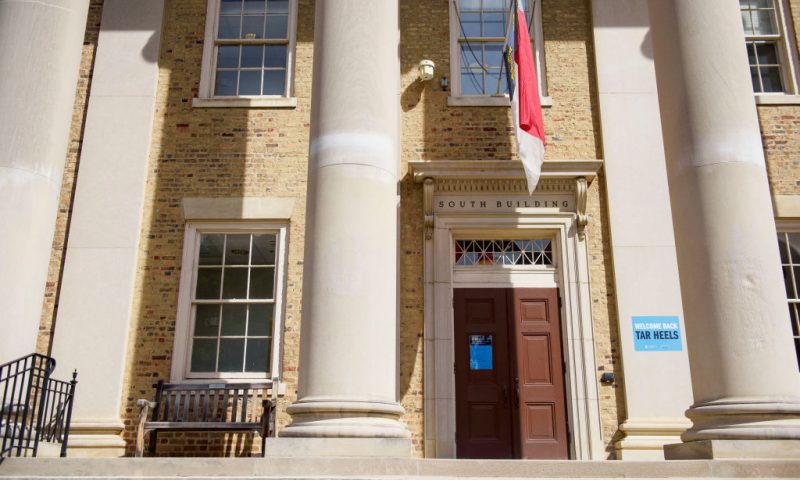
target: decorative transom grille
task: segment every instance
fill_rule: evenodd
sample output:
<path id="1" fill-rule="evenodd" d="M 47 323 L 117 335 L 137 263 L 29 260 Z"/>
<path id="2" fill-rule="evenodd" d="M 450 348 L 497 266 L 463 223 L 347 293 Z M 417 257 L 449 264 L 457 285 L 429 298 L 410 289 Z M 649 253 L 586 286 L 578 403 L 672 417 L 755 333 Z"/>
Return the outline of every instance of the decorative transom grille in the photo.
<path id="1" fill-rule="evenodd" d="M 455 240 L 455 264 L 459 266 L 490 265 L 534 265 L 549 266 L 553 265 L 552 245 L 550 240 Z"/>

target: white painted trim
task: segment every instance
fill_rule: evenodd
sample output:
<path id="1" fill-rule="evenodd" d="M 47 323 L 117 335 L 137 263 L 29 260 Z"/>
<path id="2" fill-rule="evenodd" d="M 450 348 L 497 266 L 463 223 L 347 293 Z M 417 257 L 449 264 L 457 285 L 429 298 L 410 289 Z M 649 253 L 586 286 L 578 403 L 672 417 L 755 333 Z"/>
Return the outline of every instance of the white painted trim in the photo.
<path id="1" fill-rule="evenodd" d="M 293 97 L 213 97 L 211 98 L 192 98 L 192 106 L 195 108 L 281 108 L 292 109 L 297 107 L 297 99 Z"/>
<path id="2" fill-rule="evenodd" d="M 757 105 L 800 105 L 800 95 L 794 95 L 778 93 L 755 93 L 755 100 Z"/>
<path id="3" fill-rule="evenodd" d="M 800 218 L 800 195 L 772 195 L 772 202 L 775 216 L 779 221 L 788 218 Z"/>
<path id="4" fill-rule="evenodd" d="M 215 41 L 218 24 L 219 0 L 208 0 L 201 69 L 201 76 L 198 97 L 193 99 L 192 106 L 198 108 L 296 108 L 296 98 L 294 98 L 294 75 L 296 52 L 296 40 L 298 0 L 289 0 L 289 9 L 287 31 L 288 40 L 287 49 L 287 69 L 285 90 L 286 96 L 240 97 L 215 97 L 213 93 L 213 86 L 215 63 Z"/>
<path id="5" fill-rule="evenodd" d="M 187 223 L 184 236 L 184 244 L 174 342 L 170 381 L 174 383 L 207 383 L 211 379 L 220 383 L 245 380 L 271 380 L 276 383 L 281 377 L 282 333 L 283 329 L 285 284 L 286 284 L 288 223 L 207 223 Z M 189 377 L 191 331 L 194 327 L 191 315 L 191 297 L 196 285 L 196 260 L 199 249 L 200 233 L 250 233 L 259 231 L 277 232 L 276 255 L 275 293 L 271 355 L 271 375 L 235 374 L 199 378 L 195 376 Z"/>
<path id="6" fill-rule="evenodd" d="M 455 438 L 455 396 L 452 291 L 457 279 L 459 287 L 475 284 L 476 278 L 465 278 L 463 271 L 453 272 L 453 238 L 478 234 L 499 236 L 552 238 L 557 269 L 525 269 L 507 276 L 506 284 L 519 286 L 526 283 L 533 285 L 544 278 L 535 278 L 550 273 L 552 282 L 560 287 L 564 356 L 567 367 L 565 374 L 568 414 L 571 436 L 571 458 L 584 460 L 603 459 L 605 455 L 600 425 L 599 403 L 597 389 L 587 252 L 585 240 L 578 235 L 575 213 L 521 214 L 505 216 L 469 216 L 454 214 L 435 214 L 433 238 L 425 241 L 424 280 L 424 339 L 425 443 L 427 457 L 452 458 L 456 457 Z M 484 286 L 504 275 L 501 268 L 486 274 L 480 284 Z"/>
<path id="7" fill-rule="evenodd" d="M 510 107 L 510 101 L 507 95 L 477 96 L 456 96 L 452 95 L 448 97 L 447 102 L 448 106 L 455 107 Z M 553 103 L 552 97 L 547 96 L 540 98 L 542 108 L 552 107 Z"/>

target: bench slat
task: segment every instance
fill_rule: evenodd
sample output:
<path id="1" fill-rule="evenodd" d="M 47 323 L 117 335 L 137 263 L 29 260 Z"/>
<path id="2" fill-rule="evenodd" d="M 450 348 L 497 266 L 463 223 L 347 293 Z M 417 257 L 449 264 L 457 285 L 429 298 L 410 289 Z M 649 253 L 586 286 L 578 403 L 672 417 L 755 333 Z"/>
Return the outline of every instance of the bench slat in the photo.
<path id="1" fill-rule="evenodd" d="M 253 430 L 260 431 L 261 427 L 260 423 L 224 422 L 145 422 L 144 425 L 145 430 L 209 430 Z"/>
<path id="2" fill-rule="evenodd" d="M 244 393 L 242 399 L 242 406 L 241 417 L 240 421 L 242 422 L 246 422 L 247 420 L 247 412 L 248 398 L 250 394 L 250 393 L 249 389 L 244 389 Z"/>
<path id="3" fill-rule="evenodd" d="M 230 419 L 235 422 L 237 418 L 238 405 L 239 401 L 239 388 L 235 388 L 233 389 L 232 390 L 233 394 L 232 405 L 232 410 Z"/>

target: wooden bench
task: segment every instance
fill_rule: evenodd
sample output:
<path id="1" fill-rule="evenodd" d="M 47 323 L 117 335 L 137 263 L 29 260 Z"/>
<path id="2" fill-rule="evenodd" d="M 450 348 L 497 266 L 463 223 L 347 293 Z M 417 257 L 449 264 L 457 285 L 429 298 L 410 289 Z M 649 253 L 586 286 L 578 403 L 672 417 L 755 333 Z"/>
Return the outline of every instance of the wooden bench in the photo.
<path id="1" fill-rule="evenodd" d="M 141 408 L 138 420 L 135 450 L 135 457 L 143 456 L 144 438 L 147 433 L 151 433 L 149 452 L 151 456 L 156 453 L 157 435 L 159 431 L 195 431 L 244 432 L 250 431 L 260 434 L 262 441 L 262 456 L 267 437 L 275 434 L 275 407 L 277 396 L 277 383 L 219 383 L 197 384 L 167 384 L 162 380 L 157 383 L 155 401 L 138 400 L 137 405 Z"/>

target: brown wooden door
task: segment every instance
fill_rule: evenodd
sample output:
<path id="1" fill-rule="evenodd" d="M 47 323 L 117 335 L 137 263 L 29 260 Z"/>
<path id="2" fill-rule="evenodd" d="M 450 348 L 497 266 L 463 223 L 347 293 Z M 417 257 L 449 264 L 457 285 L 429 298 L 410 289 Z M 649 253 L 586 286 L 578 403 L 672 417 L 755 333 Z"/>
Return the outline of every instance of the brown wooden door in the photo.
<path id="1" fill-rule="evenodd" d="M 454 289 L 455 337 L 456 417 L 456 445 L 458 458 L 514 458 L 514 449 L 510 395 L 510 384 L 508 308 L 508 299 L 505 289 Z"/>
<path id="2" fill-rule="evenodd" d="M 511 331 L 511 342 L 515 345 L 516 361 L 511 362 L 514 388 L 514 416 L 516 420 L 514 431 L 520 456 L 527 459 L 568 459 L 568 442 L 560 320 L 557 289 L 510 289 L 509 294 L 509 309 L 512 314 Z"/>

